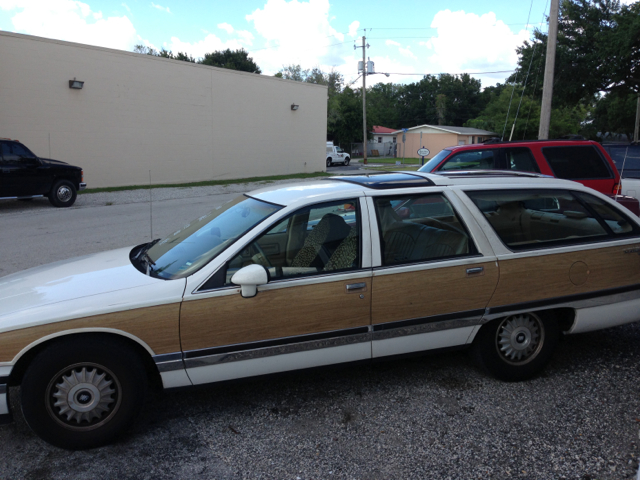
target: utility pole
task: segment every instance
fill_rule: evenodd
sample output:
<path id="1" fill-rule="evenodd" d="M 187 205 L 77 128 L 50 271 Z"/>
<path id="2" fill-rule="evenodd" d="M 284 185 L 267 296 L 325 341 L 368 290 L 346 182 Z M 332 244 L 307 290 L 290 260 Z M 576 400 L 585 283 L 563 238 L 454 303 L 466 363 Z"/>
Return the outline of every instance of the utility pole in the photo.
<path id="1" fill-rule="evenodd" d="M 559 0 L 551 0 L 551 5 L 550 10 L 545 69 L 540 120 L 538 139 L 548 139 L 549 133 L 551 110 L 553 91 L 553 83 L 555 63 L 556 49 L 558 26 Z"/>
<path id="2" fill-rule="evenodd" d="M 363 82 L 362 92 L 363 102 L 363 164 L 367 164 L 367 139 L 366 116 L 366 84 L 367 66 L 365 57 L 366 53 L 365 36 L 363 36 L 362 39 L 363 66 L 363 76 L 362 74 Z"/>

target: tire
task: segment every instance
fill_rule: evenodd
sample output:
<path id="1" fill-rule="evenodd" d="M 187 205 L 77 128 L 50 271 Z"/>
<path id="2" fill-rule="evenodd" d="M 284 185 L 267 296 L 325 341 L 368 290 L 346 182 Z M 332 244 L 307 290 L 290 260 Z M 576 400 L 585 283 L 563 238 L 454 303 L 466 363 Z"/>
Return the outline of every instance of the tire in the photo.
<path id="1" fill-rule="evenodd" d="M 332 165 L 332 162 L 331 158 L 327 158 L 326 162 L 326 166 L 329 167 L 333 166 Z"/>
<path id="2" fill-rule="evenodd" d="M 69 180 L 60 180 L 55 182 L 48 197 L 52 205 L 59 207 L 69 207 L 74 204 L 77 196 L 77 192 L 75 187 Z"/>
<path id="3" fill-rule="evenodd" d="M 559 330 L 556 319 L 552 312 L 538 313 L 527 312 L 513 315 L 493 321 L 483 326 L 475 338 L 471 353 L 480 366 L 493 376 L 504 381 L 519 381 L 529 379 L 541 371 L 550 359 L 557 344 L 559 336 Z"/>
<path id="4" fill-rule="evenodd" d="M 344 166 L 348 166 L 350 162 L 350 158 L 348 157 L 346 157 L 344 161 Z"/>
<path id="5" fill-rule="evenodd" d="M 75 450 L 93 448 L 110 443 L 130 426 L 142 406 L 147 388 L 147 376 L 141 360 L 136 353 L 119 342 L 108 338 L 74 336 L 63 339 L 48 347 L 36 356 L 23 377 L 21 392 L 22 411 L 28 424 L 35 433 L 50 444 L 66 449 Z"/>

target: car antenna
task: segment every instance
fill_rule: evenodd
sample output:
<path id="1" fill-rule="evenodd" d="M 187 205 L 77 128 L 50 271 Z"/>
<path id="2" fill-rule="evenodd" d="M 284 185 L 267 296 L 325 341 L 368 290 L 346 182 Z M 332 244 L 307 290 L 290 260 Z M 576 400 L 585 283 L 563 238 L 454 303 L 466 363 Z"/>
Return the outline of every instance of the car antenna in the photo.
<path id="1" fill-rule="evenodd" d="M 149 170 L 149 187 L 150 207 L 150 240 L 153 241 L 153 232 L 152 213 L 152 191 L 151 174 L 151 170 Z"/>

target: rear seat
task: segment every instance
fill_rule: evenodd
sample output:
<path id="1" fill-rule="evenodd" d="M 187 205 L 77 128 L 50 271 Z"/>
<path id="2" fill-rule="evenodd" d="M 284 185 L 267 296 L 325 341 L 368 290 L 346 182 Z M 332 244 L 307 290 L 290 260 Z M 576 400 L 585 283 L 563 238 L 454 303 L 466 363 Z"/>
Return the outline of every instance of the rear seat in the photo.
<path id="1" fill-rule="evenodd" d="M 446 257 L 468 253 L 468 241 L 466 236 L 456 232 L 444 230 L 411 222 L 396 222 L 389 226 L 384 236 L 384 255 L 385 264 L 394 264 L 412 261 L 416 261 Z"/>

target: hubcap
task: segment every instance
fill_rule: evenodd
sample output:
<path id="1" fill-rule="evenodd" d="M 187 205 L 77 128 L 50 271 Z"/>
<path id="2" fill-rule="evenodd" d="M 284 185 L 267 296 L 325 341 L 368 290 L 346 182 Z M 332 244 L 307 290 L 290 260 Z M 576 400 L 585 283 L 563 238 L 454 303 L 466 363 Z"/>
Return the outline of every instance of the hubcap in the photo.
<path id="1" fill-rule="evenodd" d="M 544 342 L 544 328 L 542 322 L 535 314 L 528 313 L 509 316 L 505 318 L 498 328 L 496 338 L 496 346 L 503 359 L 508 363 L 520 365 L 527 363 L 535 358 L 540 351 Z"/>
<path id="2" fill-rule="evenodd" d="M 72 196 L 72 191 L 68 186 L 64 185 L 57 189 L 56 195 L 59 200 L 63 202 L 66 202 L 70 200 Z"/>
<path id="3" fill-rule="evenodd" d="M 47 409 L 52 417 L 66 428 L 74 430 L 91 430 L 101 425 L 110 419 L 116 412 L 120 405 L 120 385 L 116 377 L 107 369 L 101 366 L 93 364 L 78 364 L 66 368 L 57 374 L 50 383 L 47 389 Z"/>

